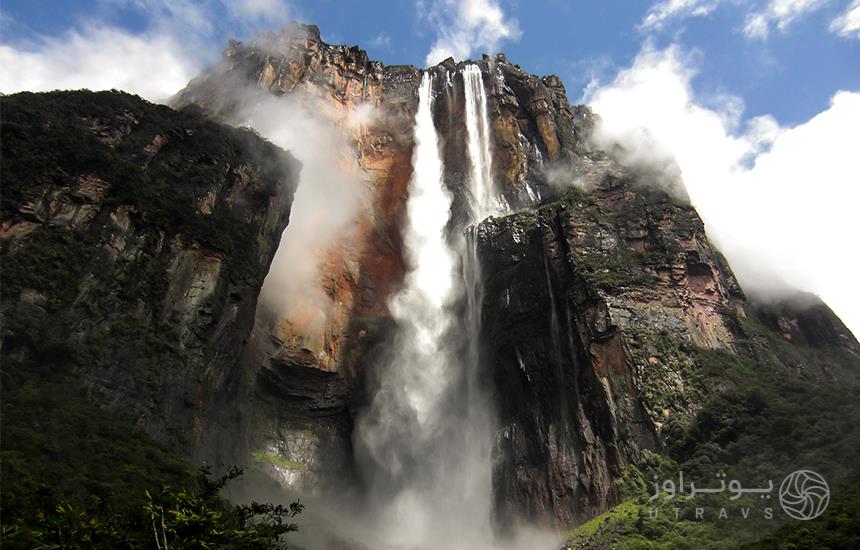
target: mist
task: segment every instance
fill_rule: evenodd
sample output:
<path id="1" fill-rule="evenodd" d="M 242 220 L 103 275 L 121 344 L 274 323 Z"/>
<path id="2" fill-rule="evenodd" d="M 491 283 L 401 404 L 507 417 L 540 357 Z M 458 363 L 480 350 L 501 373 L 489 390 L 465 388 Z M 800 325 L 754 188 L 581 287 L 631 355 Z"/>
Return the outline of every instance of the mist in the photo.
<path id="1" fill-rule="evenodd" d="M 856 144 L 860 142 L 860 93 L 836 92 L 829 107 L 805 123 L 783 128 L 770 116 L 756 117 L 742 124 L 743 103 L 731 95 L 698 98 L 690 88 L 698 66 L 698 59 L 675 45 L 661 51 L 646 45 L 629 68 L 620 71 L 611 83 L 593 88 L 586 99 L 600 119 L 593 135 L 597 146 L 617 153 L 620 160 L 633 166 L 668 167 L 666 182 L 682 180 L 692 202 L 704 220 L 709 236 L 727 257 L 744 290 L 754 299 L 772 301 L 791 297 L 798 289 L 819 295 L 856 334 L 860 334 L 860 294 L 856 290 L 856 275 L 860 269 L 860 257 L 854 239 L 860 232 L 860 221 L 854 211 L 860 202 L 860 179 L 856 166 Z"/>
<path id="2" fill-rule="evenodd" d="M 298 185 L 291 211 L 289 224 L 285 230 L 260 294 L 259 306 L 266 316 L 314 325 L 319 324 L 328 316 L 334 304 L 324 289 L 320 273 L 320 265 L 329 249 L 339 241 L 348 238 L 359 209 L 369 207 L 364 173 L 357 162 L 349 138 L 351 132 L 372 121 L 375 112 L 371 106 L 363 106 L 354 117 L 336 113 L 321 100 L 299 91 L 287 96 L 274 97 L 267 91 L 248 87 L 235 89 L 232 94 L 239 104 L 245 105 L 235 119 L 235 124 L 249 126 L 273 143 L 291 152 L 302 164 Z"/>

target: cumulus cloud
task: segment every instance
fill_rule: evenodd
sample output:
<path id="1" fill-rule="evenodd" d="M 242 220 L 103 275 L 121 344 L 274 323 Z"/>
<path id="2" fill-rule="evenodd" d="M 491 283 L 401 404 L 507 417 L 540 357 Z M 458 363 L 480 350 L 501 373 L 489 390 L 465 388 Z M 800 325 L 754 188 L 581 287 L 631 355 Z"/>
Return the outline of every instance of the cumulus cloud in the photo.
<path id="1" fill-rule="evenodd" d="M 422 20 L 427 22 L 436 32 L 436 38 L 425 60 L 428 66 L 436 64 L 449 57 L 459 60 L 467 59 L 481 48 L 488 52 L 495 51 L 504 40 L 518 40 L 521 34 L 517 20 L 506 16 L 497 0 L 418 0 L 417 8 Z"/>
<path id="2" fill-rule="evenodd" d="M 843 37 L 860 39 L 860 0 L 854 0 L 851 5 L 846 8 L 845 12 L 833 20 L 830 26 L 830 30 Z"/>
<path id="3" fill-rule="evenodd" d="M 710 14 L 717 6 L 721 0 L 663 0 L 651 6 L 639 26 L 639 29 L 645 31 L 656 30 L 662 28 L 664 24 L 673 19 L 705 16 Z"/>
<path id="4" fill-rule="evenodd" d="M 33 91 L 88 88 L 94 90 L 119 89 L 131 92 L 154 101 L 163 101 L 183 87 L 199 68 L 193 61 L 183 54 L 183 49 L 177 41 L 170 36 L 161 34 L 146 34 L 135 36 L 113 27 L 92 26 L 77 30 L 72 30 L 57 38 L 42 37 L 31 50 L 20 49 L 7 45 L 0 45 L 0 64 L 4 69 L 0 73 L 0 92 L 9 93 L 26 90 Z"/>
<path id="5" fill-rule="evenodd" d="M 748 15 L 744 29 L 745 35 L 749 38 L 765 39 L 769 34 L 770 26 L 774 25 L 781 31 L 786 31 L 793 22 L 812 13 L 825 5 L 829 0 L 771 0 L 763 10 Z"/>
<path id="6" fill-rule="evenodd" d="M 856 144 L 860 142 L 860 93 L 841 91 L 834 95 L 829 107 L 805 123 L 783 128 L 771 117 L 758 117 L 742 125 L 737 108 L 738 98 L 707 102 L 693 93 L 691 83 L 696 73 L 697 58 L 674 46 L 660 51 L 646 46 L 630 67 L 620 72 L 613 82 L 594 91 L 587 99 L 602 118 L 595 137 L 603 148 L 618 145 L 660 158 L 673 155 L 692 201 L 706 222 L 710 235 L 728 258 L 746 291 L 764 299 L 780 298 L 793 288 L 814 292 L 823 298 L 856 334 L 860 334 L 860 294 L 855 289 L 860 260 L 855 241 L 860 232 L 860 219 L 855 212 L 860 201 L 860 179 L 856 164 Z"/>
<path id="7" fill-rule="evenodd" d="M 100 0 L 99 16 L 68 29 L 59 36 L 34 36 L 27 42 L 0 43 L 0 62 L 4 68 L 0 75 L 0 90 L 4 93 L 85 88 L 94 90 L 119 89 L 138 94 L 152 101 L 163 102 L 180 89 L 207 64 L 215 59 L 226 38 L 236 32 L 251 33 L 264 26 L 285 22 L 289 15 L 288 6 L 284 0 L 252 0 L 244 2 L 230 2 L 226 0 Z M 110 23 L 110 17 L 117 9 L 133 10 L 145 20 L 145 30 L 133 32 Z"/>

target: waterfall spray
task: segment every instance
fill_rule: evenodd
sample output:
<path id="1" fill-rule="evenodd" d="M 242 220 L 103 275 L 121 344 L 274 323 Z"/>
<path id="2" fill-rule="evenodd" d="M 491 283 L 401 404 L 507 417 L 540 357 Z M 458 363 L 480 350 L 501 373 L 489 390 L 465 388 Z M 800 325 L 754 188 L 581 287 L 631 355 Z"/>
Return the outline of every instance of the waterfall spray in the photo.
<path id="1" fill-rule="evenodd" d="M 369 482 L 373 506 L 380 511 L 380 536 L 388 547 L 467 549 L 487 547 L 492 538 L 490 526 L 491 496 L 491 473 L 490 454 L 493 432 L 485 400 L 476 394 L 474 353 L 458 354 L 456 342 L 463 337 L 463 320 L 457 318 L 454 307 L 464 295 L 456 270 L 461 246 L 449 244 L 446 234 L 452 197 L 443 184 L 443 168 L 433 116 L 433 77 L 426 73 L 421 81 L 415 124 L 414 170 L 407 207 L 409 221 L 403 233 L 410 268 L 402 288 L 389 305 L 398 327 L 386 362 L 380 366 L 380 384 L 365 414 L 358 420 L 356 446 L 360 464 Z M 474 303 L 475 293 L 471 291 L 469 302 Z"/>

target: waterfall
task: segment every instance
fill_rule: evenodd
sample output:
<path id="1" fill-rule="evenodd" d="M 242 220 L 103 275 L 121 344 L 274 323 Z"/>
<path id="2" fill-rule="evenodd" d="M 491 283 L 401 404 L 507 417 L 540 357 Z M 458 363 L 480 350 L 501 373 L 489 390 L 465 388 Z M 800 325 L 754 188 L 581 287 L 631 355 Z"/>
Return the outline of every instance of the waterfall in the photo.
<path id="1" fill-rule="evenodd" d="M 386 360 L 380 367 L 378 389 L 356 428 L 356 455 L 369 485 L 373 508 L 379 510 L 377 547 L 440 548 L 452 549 L 483 548 L 491 546 L 491 451 L 493 428 L 486 400 L 477 388 L 477 349 L 474 332 L 479 326 L 479 278 L 474 254 L 466 254 L 465 239 L 448 240 L 445 229 L 449 221 L 452 197 L 443 184 L 443 167 L 433 115 L 433 77 L 425 72 L 421 82 L 414 131 L 413 173 L 407 206 L 408 223 L 403 232 L 409 268 L 402 288 L 389 305 L 398 327 Z M 456 313 L 456 306 L 465 296 L 468 312 L 464 321 Z M 488 177 L 489 155 L 475 163 Z M 475 147 L 489 149 L 486 131 Z M 457 353 L 465 334 L 467 353 Z M 457 273 L 458 257 L 462 258 L 463 274 Z M 482 176 L 479 185 L 488 185 L 490 180 Z"/>
<path id="2" fill-rule="evenodd" d="M 497 202 L 492 182 L 491 164 L 492 160 L 490 149 L 490 133 L 487 108 L 487 97 L 480 68 L 476 65 L 471 64 L 464 66 L 462 73 L 464 84 L 466 125 L 468 137 L 467 146 L 472 166 L 471 175 L 472 213 L 472 222 L 480 222 L 495 211 Z"/>

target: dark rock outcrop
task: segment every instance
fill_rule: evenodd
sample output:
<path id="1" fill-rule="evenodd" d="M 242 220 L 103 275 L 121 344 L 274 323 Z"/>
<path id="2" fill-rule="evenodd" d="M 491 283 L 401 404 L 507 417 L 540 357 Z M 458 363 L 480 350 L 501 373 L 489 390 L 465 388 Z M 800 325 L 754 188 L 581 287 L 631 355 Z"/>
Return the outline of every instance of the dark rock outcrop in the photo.
<path id="1" fill-rule="evenodd" d="M 246 377 L 238 361 L 253 326 L 258 293 L 288 219 L 300 165 L 288 154 L 250 132 L 216 124 L 196 114 L 177 112 L 119 92 L 56 92 L 45 94 L 20 94 L 3 97 L 3 193 L 1 237 L 3 244 L 3 366 L 54 350 L 75 365 L 78 378 L 96 404 L 136 420 L 154 439 L 194 462 L 233 463 L 247 452 L 233 438 L 240 434 L 236 417 L 243 400 L 235 398 Z"/>

